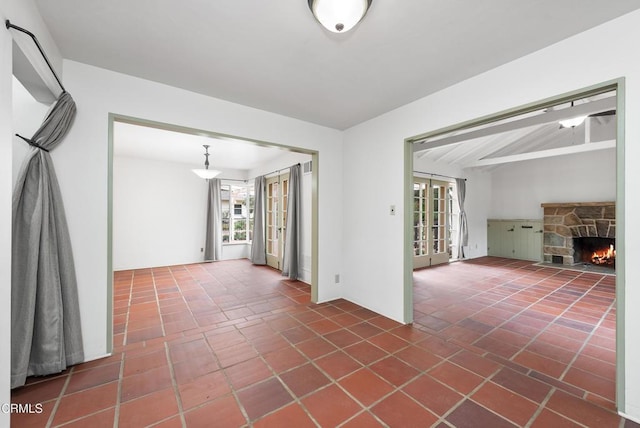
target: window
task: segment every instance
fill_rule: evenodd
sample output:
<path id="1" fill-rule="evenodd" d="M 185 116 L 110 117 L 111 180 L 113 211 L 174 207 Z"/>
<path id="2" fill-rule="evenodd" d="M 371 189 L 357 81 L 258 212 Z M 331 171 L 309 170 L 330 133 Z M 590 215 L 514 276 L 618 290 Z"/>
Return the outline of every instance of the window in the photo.
<path id="1" fill-rule="evenodd" d="M 222 223 L 222 239 L 223 243 L 249 242 L 252 238 L 253 217 L 254 190 L 252 185 L 240 185 L 222 184 L 221 189 Z"/>

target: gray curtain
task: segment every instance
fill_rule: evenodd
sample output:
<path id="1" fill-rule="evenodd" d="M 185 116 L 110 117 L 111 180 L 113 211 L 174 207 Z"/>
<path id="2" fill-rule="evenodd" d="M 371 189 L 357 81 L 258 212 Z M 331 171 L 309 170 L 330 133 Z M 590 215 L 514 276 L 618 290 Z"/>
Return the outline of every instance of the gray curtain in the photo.
<path id="1" fill-rule="evenodd" d="M 291 279 L 298 279 L 300 271 L 300 256 L 301 216 L 300 183 L 300 164 L 290 167 L 288 198 L 287 209 L 286 232 L 283 257 L 283 264 L 282 275 L 287 276 Z"/>
<path id="2" fill-rule="evenodd" d="M 74 101 L 68 93 L 63 92 L 49 112 L 42 125 L 28 143 L 32 146 L 20 170 L 13 196 L 11 324 L 11 388 L 23 385 L 27 376 L 52 374 L 65 370 L 68 366 L 82 362 L 84 358 L 77 285 L 70 238 L 60 191 L 49 150 L 54 149 L 61 141 L 71 126 L 76 110 Z"/>
<path id="3" fill-rule="evenodd" d="M 466 193 L 466 179 L 456 178 L 456 184 L 458 200 L 459 210 L 458 242 L 458 258 L 464 258 L 464 249 L 463 247 L 468 245 L 468 230 L 466 213 L 464 209 L 464 204 Z"/>
<path id="4" fill-rule="evenodd" d="M 204 257 L 205 261 L 215 261 L 220 259 L 222 254 L 222 227 L 221 204 L 221 186 L 220 179 L 208 179 L 208 198 L 207 207 L 206 228 L 205 251 Z"/>
<path id="5" fill-rule="evenodd" d="M 265 198 L 265 183 L 266 181 L 264 176 L 255 177 L 254 190 L 255 194 L 254 205 L 254 219 L 252 239 L 251 255 L 250 259 L 253 264 L 260 265 L 266 265 L 266 254 L 265 231 L 264 227 L 265 221 L 265 206 L 264 202 Z"/>

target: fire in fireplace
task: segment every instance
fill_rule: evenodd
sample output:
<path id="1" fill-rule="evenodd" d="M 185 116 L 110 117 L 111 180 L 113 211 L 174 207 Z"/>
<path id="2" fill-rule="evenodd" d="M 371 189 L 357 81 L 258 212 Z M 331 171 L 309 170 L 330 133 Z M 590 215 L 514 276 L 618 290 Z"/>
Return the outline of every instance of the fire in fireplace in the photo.
<path id="1" fill-rule="evenodd" d="M 615 267 L 615 258 L 616 254 L 615 249 L 615 239 L 610 238 L 588 237 L 584 237 L 580 238 L 574 238 L 574 263 L 589 263 L 609 267 Z"/>
<path id="2" fill-rule="evenodd" d="M 598 251 L 594 251 L 591 258 L 591 263 L 599 265 L 611 265 L 615 264 L 615 258 L 616 252 L 613 244 L 610 244 L 609 248 Z"/>

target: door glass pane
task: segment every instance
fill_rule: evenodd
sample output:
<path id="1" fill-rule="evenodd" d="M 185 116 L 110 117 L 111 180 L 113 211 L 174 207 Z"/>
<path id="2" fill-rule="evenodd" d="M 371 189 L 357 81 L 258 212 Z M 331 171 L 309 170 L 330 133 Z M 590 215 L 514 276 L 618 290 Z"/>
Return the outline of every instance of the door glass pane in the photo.
<path id="1" fill-rule="evenodd" d="M 415 256 L 422 256 L 426 254 L 426 241 L 428 238 L 426 221 L 427 221 L 427 196 L 428 187 L 426 183 L 418 182 L 414 182 L 413 185 L 414 195 L 413 208 L 414 212 L 413 216 L 414 230 L 413 234 L 414 244 L 413 242 Z"/>
<path id="2" fill-rule="evenodd" d="M 414 227 L 418 226 L 422 221 L 422 217 L 420 212 L 414 212 L 414 218 L 413 223 Z"/>
<path id="3" fill-rule="evenodd" d="M 224 184 L 221 188 L 221 204 L 222 226 L 222 243 L 229 242 L 230 238 L 230 216 L 231 218 L 230 209 L 230 186 Z"/>

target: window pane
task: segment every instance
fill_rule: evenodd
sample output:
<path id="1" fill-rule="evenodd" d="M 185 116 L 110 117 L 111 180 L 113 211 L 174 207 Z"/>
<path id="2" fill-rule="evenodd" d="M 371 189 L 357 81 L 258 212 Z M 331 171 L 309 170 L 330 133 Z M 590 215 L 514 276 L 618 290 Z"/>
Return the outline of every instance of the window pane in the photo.
<path id="1" fill-rule="evenodd" d="M 230 186 L 226 185 L 221 185 L 221 204 L 222 226 L 222 242 L 224 243 L 230 241 L 229 231 L 230 229 Z"/>

